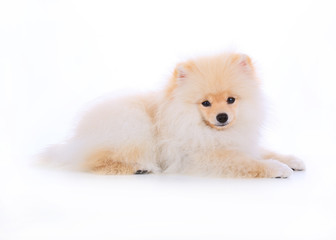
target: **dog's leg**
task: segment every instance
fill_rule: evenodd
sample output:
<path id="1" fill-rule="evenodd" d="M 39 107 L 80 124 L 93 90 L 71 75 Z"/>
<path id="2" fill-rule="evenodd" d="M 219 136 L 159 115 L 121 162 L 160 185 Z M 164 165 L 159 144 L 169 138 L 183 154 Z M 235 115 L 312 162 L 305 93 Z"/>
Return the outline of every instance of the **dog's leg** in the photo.
<path id="1" fill-rule="evenodd" d="M 140 174 L 155 173 L 159 171 L 151 150 L 145 146 L 137 145 L 139 146 L 128 146 L 124 148 L 120 148 L 105 150 L 97 150 L 92 154 L 88 155 L 85 162 L 83 166 L 84 170 L 93 172 L 99 174 L 123 175 L 134 174 Z"/>
<path id="2" fill-rule="evenodd" d="M 223 159 L 223 172 L 224 176 L 226 175 L 235 177 L 262 178 L 287 178 L 292 174 L 292 170 L 286 165 L 278 161 L 274 160 L 269 160 L 269 161 L 253 159 L 241 154 L 234 153 L 234 154 L 230 153 L 228 158 Z"/>
<path id="3" fill-rule="evenodd" d="M 305 166 L 304 162 L 300 159 L 294 156 L 288 155 L 284 155 L 273 152 L 268 150 L 262 149 L 261 151 L 261 155 L 263 159 L 267 160 L 268 159 L 272 159 L 277 160 L 287 165 L 291 168 L 296 171 L 300 171 L 305 170 Z"/>
<path id="4" fill-rule="evenodd" d="M 116 152 L 108 150 L 99 150 L 101 151 L 97 151 L 88 158 L 85 163 L 84 168 L 86 170 L 99 174 L 108 174 L 119 175 L 132 174 L 135 172 L 136 168 L 135 164 L 130 162 L 126 162 L 121 158 L 119 156 Z"/>
<path id="5" fill-rule="evenodd" d="M 219 151 L 214 153 L 210 153 L 206 155 L 194 155 L 194 157 L 185 171 L 186 173 L 195 174 L 202 174 L 225 177 L 233 177 L 256 178 L 286 178 L 290 176 L 293 172 L 291 168 L 284 164 L 278 161 L 274 160 L 269 160 L 255 159 L 243 153 L 236 151 Z"/>
<path id="6" fill-rule="evenodd" d="M 132 151 L 128 151 L 126 155 L 122 150 L 99 150 L 89 156 L 84 164 L 84 169 L 98 174 L 108 174 L 119 175 L 134 174 L 138 169 L 138 161 L 141 156 L 141 152 L 136 149 Z"/>

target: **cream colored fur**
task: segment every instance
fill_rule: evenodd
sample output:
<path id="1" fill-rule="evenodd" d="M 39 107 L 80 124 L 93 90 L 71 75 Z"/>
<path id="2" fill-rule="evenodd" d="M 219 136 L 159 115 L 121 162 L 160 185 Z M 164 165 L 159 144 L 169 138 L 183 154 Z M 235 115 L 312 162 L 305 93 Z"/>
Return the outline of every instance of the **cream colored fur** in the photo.
<path id="1" fill-rule="evenodd" d="M 51 146 L 43 156 L 76 168 L 104 174 L 132 174 L 139 170 L 145 170 L 155 173 L 171 173 L 192 174 L 225 177 L 289 177 L 293 170 L 304 170 L 303 162 L 294 157 L 280 155 L 262 149 L 259 145 L 259 133 L 264 117 L 263 99 L 259 81 L 256 76 L 252 62 L 246 55 L 231 53 L 227 53 L 218 56 L 201 58 L 178 64 L 173 75 L 165 89 L 156 93 L 106 100 L 96 105 L 84 115 L 76 128 L 73 136 L 63 144 Z M 223 112 L 227 113 L 229 125 L 224 126 L 217 126 L 216 115 Z M 212 107 L 203 107 L 202 102 L 211 99 Z M 232 104 L 227 103 L 227 97 L 235 97 L 236 101 Z"/>

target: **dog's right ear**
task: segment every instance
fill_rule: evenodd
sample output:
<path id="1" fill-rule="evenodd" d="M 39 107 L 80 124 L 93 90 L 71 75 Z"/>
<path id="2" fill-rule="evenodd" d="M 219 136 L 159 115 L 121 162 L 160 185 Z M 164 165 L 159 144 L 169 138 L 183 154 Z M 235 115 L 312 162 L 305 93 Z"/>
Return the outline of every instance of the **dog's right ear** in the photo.
<path id="1" fill-rule="evenodd" d="M 177 65 L 175 70 L 176 72 L 176 78 L 181 80 L 187 77 L 187 71 L 184 66 L 184 63 L 181 63 Z"/>
<path id="2" fill-rule="evenodd" d="M 169 96 L 171 96 L 174 91 L 178 86 L 178 85 L 183 84 L 183 83 L 190 75 L 192 68 L 192 64 L 189 62 L 183 62 L 178 64 L 177 64 L 175 68 L 171 79 L 167 88 L 166 94 Z"/>
<path id="3" fill-rule="evenodd" d="M 189 61 L 190 62 L 185 62 L 177 64 L 174 74 L 176 79 L 182 81 L 189 77 L 190 73 L 192 72 L 193 64 L 193 63 Z"/>

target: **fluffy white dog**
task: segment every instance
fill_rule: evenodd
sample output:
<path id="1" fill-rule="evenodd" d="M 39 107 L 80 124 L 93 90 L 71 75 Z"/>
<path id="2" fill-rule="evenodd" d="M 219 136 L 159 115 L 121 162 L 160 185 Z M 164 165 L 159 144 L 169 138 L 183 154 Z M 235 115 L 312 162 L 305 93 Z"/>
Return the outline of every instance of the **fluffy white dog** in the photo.
<path id="1" fill-rule="evenodd" d="M 206 175 L 226 177 L 280 177 L 285 178 L 291 175 L 293 170 L 304 170 L 304 163 L 295 157 L 276 154 L 262 149 L 259 145 L 259 132 L 264 116 L 263 98 L 253 64 L 247 55 L 233 53 L 227 53 L 216 56 L 197 59 L 178 64 L 166 88 L 162 91 L 155 93 L 102 101 L 84 115 L 76 128 L 73 136 L 63 144 L 51 146 L 43 155 L 48 159 L 53 159 L 81 169 L 103 174 L 166 173 L 176 173 Z"/>

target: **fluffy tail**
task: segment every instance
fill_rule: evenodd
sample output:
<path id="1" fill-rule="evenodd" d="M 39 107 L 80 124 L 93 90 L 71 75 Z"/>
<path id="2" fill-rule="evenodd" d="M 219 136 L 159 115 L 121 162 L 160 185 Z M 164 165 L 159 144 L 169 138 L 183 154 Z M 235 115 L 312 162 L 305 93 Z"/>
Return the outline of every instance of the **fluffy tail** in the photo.
<path id="1" fill-rule="evenodd" d="M 78 156 L 78 148 L 77 148 L 70 143 L 61 143 L 59 144 L 55 144 L 51 145 L 46 148 L 37 156 L 38 164 L 49 167 L 66 168 L 74 169 L 79 167 L 80 156 Z"/>

